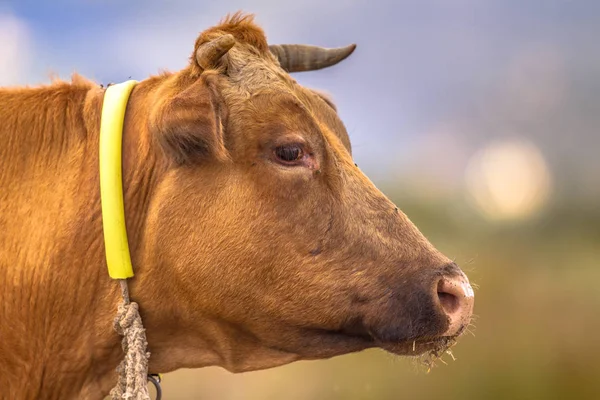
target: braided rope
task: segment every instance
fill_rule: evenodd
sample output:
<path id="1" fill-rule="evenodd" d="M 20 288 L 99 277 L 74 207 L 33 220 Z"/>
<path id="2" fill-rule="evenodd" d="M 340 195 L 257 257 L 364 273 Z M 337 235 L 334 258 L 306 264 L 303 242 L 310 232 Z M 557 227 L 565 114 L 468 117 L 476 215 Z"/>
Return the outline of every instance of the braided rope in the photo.
<path id="1" fill-rule="evenodd" d="M 117 368 L 117 371 L 119 375 L 117 385 L 111 390 L 110 395 L 112 400 L 150 400 L 147 384 L 148 374 L 148 360 L 150 353 L 146 351 L 147 344 L 145 330 L 139 312 L 139 308 L 138 304 L 134 302 L 130 302 L 126 279 L 119 279 L 124 302 L 119 305 L 117 315 L 114 322 L 114 329 L 123 337 L 122 342 L 122 346 L 125 356 Z"/>

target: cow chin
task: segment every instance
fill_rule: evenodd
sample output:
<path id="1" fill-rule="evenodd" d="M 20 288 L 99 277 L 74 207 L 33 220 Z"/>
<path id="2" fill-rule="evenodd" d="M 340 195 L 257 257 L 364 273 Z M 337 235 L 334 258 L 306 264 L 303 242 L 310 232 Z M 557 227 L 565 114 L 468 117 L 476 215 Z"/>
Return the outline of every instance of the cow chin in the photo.
<path id="1" fill-rule="evenodd" d="M 395 355 L 404 356 L 420 356 L 424 354 L 432 355 L 438 357 L 455 344 L 459 335 L 454 336 L 444 336 L 436 338 L 424 338 L 398 343 L 382 343 L 377 346 Z"/>
<path id="2" fill-rule="evenodd" d="M 320 343 L 322 348 L 327 349 L 319 351 L 315 358 L 329 357 L 362 350 L 370 348 L 380 348 L 395 355 L 402 356 L 420 356 L 426 354 L 437 357 L 454 345 L 463 333 L 466 328 L 462 328 L 457 334 L 451 336 L 435 335 L 427 335 L 418 337 L 401 339 L 392 339 L 380 337 L 375 331 L 369 331 L 369 333 L 362 333 L 338 331 L 326 331 L 321 334 Z"/>
<path id="3" fill-rule="evenodd" d="M 396 355 L 405 356 L 418 356 L 426 353 L 435 354 L 440 354 L 447 349 L 456 343 L 457 338 L 462 334 L 462 330 L 458 334 L 451 336 L 444 336 L 436 333 L 437 329 L 435 329 L 429 334 L 418 336 L 414 336 L 390 335 L 385 333 L 386 329 L 367 329 L 359 333 L 354 325 L 351 330 L 344 330 L 340 332 L 330 332 L 329 334 L 338 337 L 337 343 L 345 347 L 355 347 L 360 346 L 363 348 L 380 348 Z M 442 324 L 442 326 L 447 326 L 447 324 Z"/>
<path id="4" fill-rule="evenodd" d="M 426 355 L 440 356 L 445 351 L 454 345 L 462 332 L 453 336 L 427 336 L 411 339 L 406 339 L 395 341 L 383 340 L 374 335 L 350 333 L 338 331 L 316 330 L 302 332 L 303 339 L 297 348 L 302 348 L 299 352 L 288 347 L 287 351 L 297 353 L 300 359 L 323 359 L 359 351 L 371 348 L 380 348 L 395 355 L 412 357 Z"/>

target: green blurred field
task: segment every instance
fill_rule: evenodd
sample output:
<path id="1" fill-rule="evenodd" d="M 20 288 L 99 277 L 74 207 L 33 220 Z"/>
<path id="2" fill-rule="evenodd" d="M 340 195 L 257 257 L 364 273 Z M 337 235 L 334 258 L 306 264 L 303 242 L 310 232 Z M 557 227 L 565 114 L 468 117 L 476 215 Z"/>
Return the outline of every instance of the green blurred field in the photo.
<path id="1" fill-rule="evenodd" d="M 475 312 L 478 316 L 474 336 L 466 335 L 454 349 L 455 363 L 446 355 L 447 366 L 440 363 L 429 374 L 413 360 L 396 357 L 379 350 L 372 350 L 323 361 L 299 362 L 271 370 L 235 375 L 218 368 L 179 371 L 165 376 L 163 388 L 167 399 L 512 399 L 600 399 L 600 365 L 597 361 L 600 351 L 600 212 L 598 208 L 569 204 L 551 206 L 534 218 L 524 222 L 492 223 L 482 218 L 462 200 L 433 204 L 417 204 L 395 196 L 399 205 L 440 250 L 456 260 L 480 288 L 476 292 Z"/>

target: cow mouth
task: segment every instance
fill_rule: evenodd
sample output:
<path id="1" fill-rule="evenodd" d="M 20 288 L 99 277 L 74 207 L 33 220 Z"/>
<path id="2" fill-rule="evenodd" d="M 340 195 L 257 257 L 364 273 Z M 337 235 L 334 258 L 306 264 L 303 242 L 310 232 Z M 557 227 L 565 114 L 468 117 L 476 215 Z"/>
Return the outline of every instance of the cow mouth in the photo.
<path id="1" fill-rule="evenodd" d="M 325 331 L 329 335 L 335 337 L 341 342 L 347 341 L 356 343 L 357 342 L 362 343 L 365 348 L 370 348 L 377 347 L 396 355 L 403 356 L 413 357 L 425 356 L 430 360 L 434 360 L 440 358 L 445 352 L 449 352 L 450 348 L 456 344 L 458 339 L 462 335 L 463 330 L 457 334 L 452 336 L 422 337 L 394 341 L 384 340 L 369 332 L 360 333 L 336 330 L 337 331 Z"/>
<path id="2" fill-rule="evenodd" d="M 423 338 L 405 341 L 399 343 L 387 342 L 378 343 L 378 346 L 387 351 L 397 355 L 406 356 L 418 356 L 427 355 L 432 358 L 438 358 L 442 356 L 444 352 L 448 351 L 457 341 L 458 336 L 443 336 L 436 338 Z"/>

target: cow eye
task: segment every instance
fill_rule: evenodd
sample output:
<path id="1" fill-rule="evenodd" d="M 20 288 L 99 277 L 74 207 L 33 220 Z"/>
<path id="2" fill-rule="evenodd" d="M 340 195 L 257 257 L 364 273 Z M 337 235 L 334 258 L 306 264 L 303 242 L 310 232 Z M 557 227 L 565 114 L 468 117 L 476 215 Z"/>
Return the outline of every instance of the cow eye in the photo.
<path id="1" fill-rule="evenodd" d="M 287 145 L 279 146 L 275 148 L 275 155 L 278 161 L 287 164 L 293 163 L 302 159 L 304 155 L 304 153 L 301 146 L 296 144 L 291 145 Z"/>

